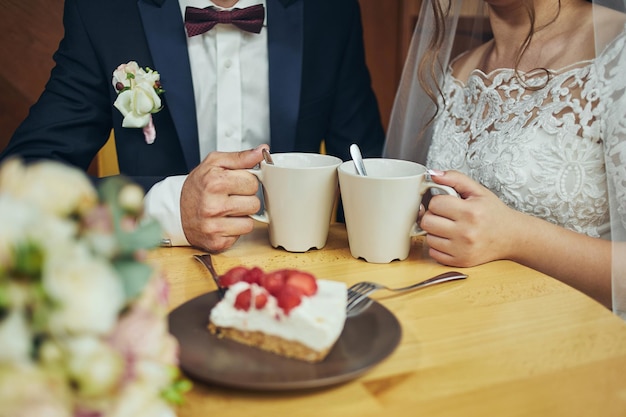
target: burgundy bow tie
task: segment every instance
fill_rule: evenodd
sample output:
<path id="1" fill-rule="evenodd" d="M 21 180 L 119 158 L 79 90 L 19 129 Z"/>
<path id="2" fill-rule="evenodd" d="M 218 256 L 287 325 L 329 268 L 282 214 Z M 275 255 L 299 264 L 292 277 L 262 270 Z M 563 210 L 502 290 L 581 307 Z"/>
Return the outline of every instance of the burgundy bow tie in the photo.
<path id="1" fill-rule="evenodd" d="M 190 37 L 202 34 L 213 28 L 216 24 L 221 23 L 232 24 L 243 30 L 254 33 L 260 33 L 263 24 L 265 12 L 263 4 L 258 4 L 253 6 L 242 9 L 236 9 L 220 11 L 210 7 L 204 8 L 187 7 L 185 13 L 185 25 L 187 32 L 187 36 Z"/>

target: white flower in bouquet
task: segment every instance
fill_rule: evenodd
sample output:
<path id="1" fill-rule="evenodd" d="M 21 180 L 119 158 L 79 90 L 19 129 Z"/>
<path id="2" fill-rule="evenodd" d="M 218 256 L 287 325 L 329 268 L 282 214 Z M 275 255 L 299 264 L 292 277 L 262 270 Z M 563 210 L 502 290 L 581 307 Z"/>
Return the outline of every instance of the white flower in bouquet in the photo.
<path id="1" fill-rule="evenodd" d="M 38 242 L 48 248 L 54 248 L 71 240 L 76 233 L 78 227 L 75 223 L 44 211 L 35 205 L 17 199 L 13 196 L 2 191 L 0 195 L 0 244 L 0 266 L 12 262 L 11 248 L 18 244 L 25 245 L 29 242 Z"/>
<path id="2" fill-rule="evenodd" d="M 28 361 L 31 346 L 32 334 L 29 328 L 25 313 L 22 309 L 12 309 L 2 321 L 0 324 L 0 341 L 2 341 L 2 349 L 0 349 L 0 362 L 24 363 Z"/>
<path id="3" fill-rule="evenodd" d="M 180 376 L 177 359 L 178 344 L 167 329 L 167 286 L 163 276 L 143 261 L 145 251 L 160 244 L 161 230 L 157 223 L 141 218 L 143 190 L 119 176 L 108 179 L 96 190 L 81 171 L 57 163 L 47 162 L 27 166 L 15 159 L 0 165 L 0 417 L 42 416 L 59 417 L 108 417 L 175 416 L 174 407 L 191 384 Z"/>
<path id="4" fill-rule="evenodd" d="M 49 317 L 49 327 L 56 333 L 68 332 L 69 334 L 82 332 L 87 333 L 105 334 L 111 331 L 118 319 L 119 312 L 124 306 L 126 301 L 123 288 L 115 270 L 105 259 L 97 258 L 91 255 L 84 246 L 74 245 L 61 251 L 53 256 L 43 269 L 42 282 L 44 290 L 58 307 L 52 310 Z"/>
<path id="5" fill-rule="evenodd" d="M 63 374 L 49 372 L 34 366 L 22 366 L 17 370 L 0 366 L 0 417 L 75 417 L 71 411 L 71 395 L 68 387 L 64 382 Z"/>
<path id="6" fill-rule="evenodd" d="M 102 339 L 83 335 L 78 337 L 64 339 L 62 348 L 66 349 L 68 353 L 67 365 L 69 374 L 87 403 L 91 399 L 104 395 L 108 396 L 114 392 L 124 373 L 124 358 Z"/>
<path id="7" fill-rule="evenodd" d="M 81 171 L 70 169 L 59 163 L 48 161 L 41 162 L 27 168 L 17 160 L 10 160 L 5 163 L 0 173 L 0 188 L 3 194 L 11 195 L 16 199 L 36 206 L 50 214 L 65 217 L 72 214 L 82 214 L 94 207 L 97 201 L 97 194 L 90 181 Z"/>

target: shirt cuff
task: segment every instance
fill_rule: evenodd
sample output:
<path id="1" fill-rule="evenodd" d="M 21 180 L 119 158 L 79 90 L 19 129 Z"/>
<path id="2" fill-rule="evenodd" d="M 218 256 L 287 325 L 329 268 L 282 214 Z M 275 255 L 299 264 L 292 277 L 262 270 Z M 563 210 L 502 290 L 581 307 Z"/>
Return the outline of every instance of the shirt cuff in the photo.
<path id="1" fill-rule="evenodd" d="M 169 177 L 155 184 L 144 197 L 144 212 L 147 217 L 157 220 L 160 224 L 163 230 L 164 238 L 170 241 L 172 246 L 188 246 L 190 245 L 185 236 L 182 226 L 180 208 L 180 201 L 183 184 L 187 177 L 187 175 Z"/>

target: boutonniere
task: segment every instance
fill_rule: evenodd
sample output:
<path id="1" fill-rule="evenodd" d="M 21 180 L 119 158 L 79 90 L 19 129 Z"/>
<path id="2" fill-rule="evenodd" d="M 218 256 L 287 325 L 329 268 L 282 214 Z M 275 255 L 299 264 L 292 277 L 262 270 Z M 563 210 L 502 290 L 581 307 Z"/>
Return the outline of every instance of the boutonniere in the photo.
<path id="1" fill-rule="evenodd" d="M 134 60 L 117 67 L 113 73 L 112 84 L 118 94 L 114 105 L 124 116 L 122 126 L 129 128 L 143 128 L 146 143 L 152 144 L 157 136 L 151 114 L 159 112 L 163 107 L 159 95 L 164 92 L 161 86 L 159 73 L 149 68 L 141 68 Z"/>

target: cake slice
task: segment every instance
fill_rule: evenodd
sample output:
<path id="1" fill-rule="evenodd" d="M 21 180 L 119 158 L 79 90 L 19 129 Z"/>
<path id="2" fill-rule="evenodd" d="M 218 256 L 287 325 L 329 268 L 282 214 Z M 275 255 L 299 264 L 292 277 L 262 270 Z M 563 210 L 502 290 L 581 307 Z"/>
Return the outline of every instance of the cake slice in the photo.
<path id="1" fill-rule="evenodd" d="M 219 278 L 220 286 L 227 289 L 224 296 L 212 309 L 209 316 L 209 329 L 213 334 L 284 356 L 309 362 L 319 362 L 327 356 L 342 332 L 346 318 L 346 302 L 347 292 L 345 283 L 329 280 L 317 279 L 310 273 L 293 269 L 283 269 L 266 273 L 259 268 L 235 267 Z"/>

